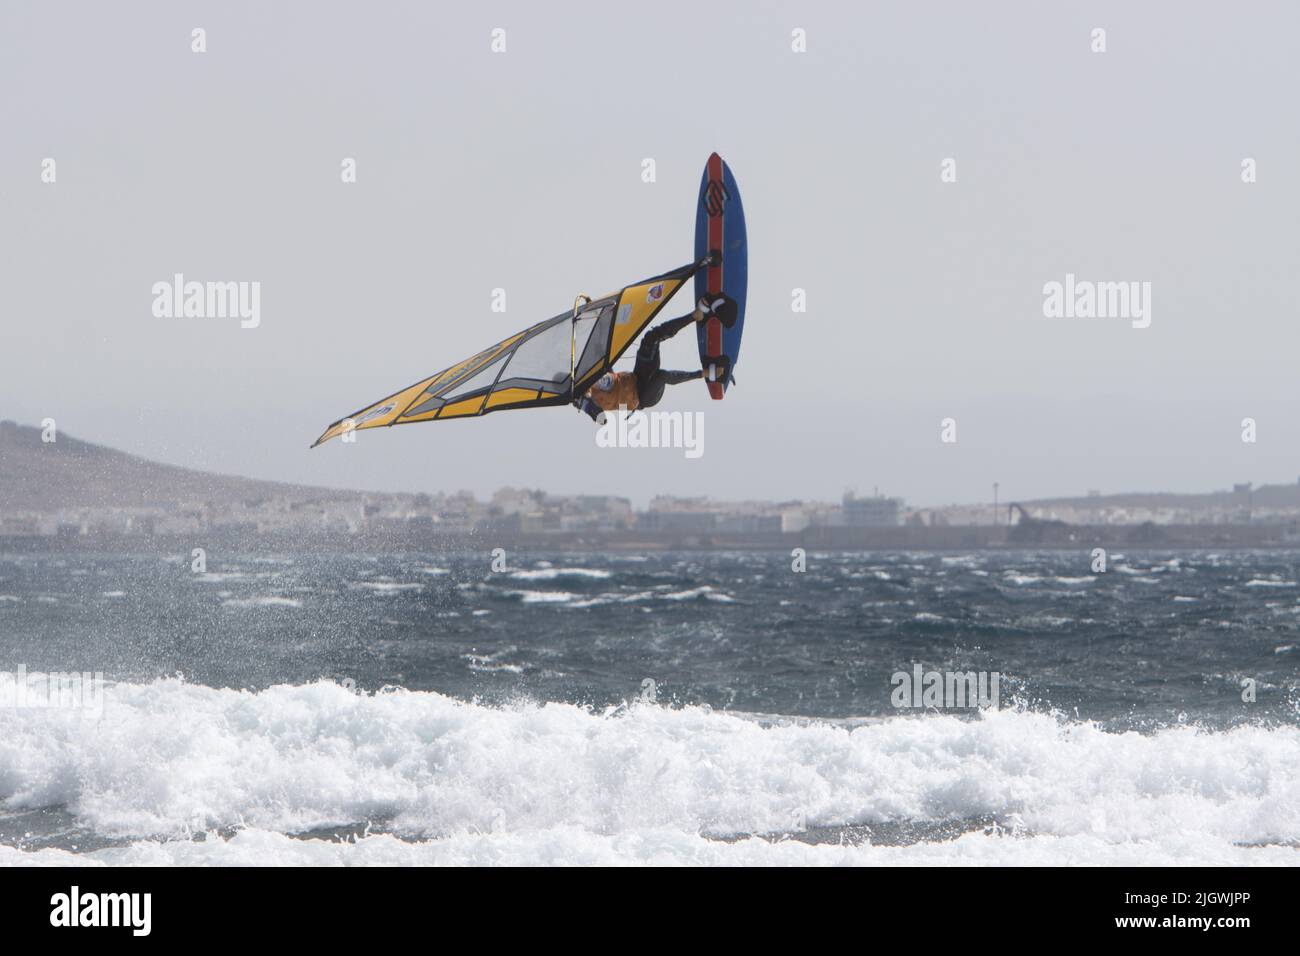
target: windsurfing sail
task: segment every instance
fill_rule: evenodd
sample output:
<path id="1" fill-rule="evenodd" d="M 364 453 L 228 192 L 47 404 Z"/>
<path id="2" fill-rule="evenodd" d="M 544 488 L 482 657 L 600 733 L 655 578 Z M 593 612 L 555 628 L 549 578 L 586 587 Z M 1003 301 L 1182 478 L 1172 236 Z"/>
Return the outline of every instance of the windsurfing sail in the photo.
<path id="1" fill-rule="evenodd" d="M 681 287 L 708 263 L 707 259 L 636 283 L 536 324 L 464 360 L 332 423 L 311 447 L 349 431 L 420 422 L 477 416 L 500 410 L 565 405 L 578 396 L 611 367 Z"/>

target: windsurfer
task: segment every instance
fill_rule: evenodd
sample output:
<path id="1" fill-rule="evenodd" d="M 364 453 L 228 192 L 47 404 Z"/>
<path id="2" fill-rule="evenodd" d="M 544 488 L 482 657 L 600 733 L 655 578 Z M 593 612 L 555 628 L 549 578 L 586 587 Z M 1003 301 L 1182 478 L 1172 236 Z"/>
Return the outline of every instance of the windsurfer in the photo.
<path id="1" fill-rule="evenodd" d="M 666 386 L 703 378 L 704 370 L 690 372 L 661 369 L 660 349 L 662 343 L 690 324 L 716 316 L 727 326 L 734 320 L 735 303 L 720 293 L 701 298 L 692 313 L 664 322 L 646 332 L 636 354 L 634 370 L 630 372 L 606 372 L 573 404 L 599 424 L 603 424 L 605 412 L 622 407 L 630 411 L 652 407 L 662 399 Z"/>

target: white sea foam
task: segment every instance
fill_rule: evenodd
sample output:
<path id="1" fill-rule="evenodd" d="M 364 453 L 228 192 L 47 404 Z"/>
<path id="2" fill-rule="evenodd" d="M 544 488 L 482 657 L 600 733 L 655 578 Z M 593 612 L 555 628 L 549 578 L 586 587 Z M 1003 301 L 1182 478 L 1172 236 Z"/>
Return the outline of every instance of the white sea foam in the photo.
<path id="1" fill-rule="evenodd" d="M 945 715 L 893 718 L 851 727 L 814 722 L 776 726 L 702 708 L 633 707 L 616 718 L 561 704 L 486 707 L 420 691 L 359 696 L 331 683 L 273 687 L 256 693 L 161 681 L 106 687 L 102 719 L 89 724 L 61 711 L 0 709 L 0 799 L 10 811 L 59 805 L 100 835 L 136 840 L 130 848 L 100 851 L 92 858 L 106 862 L 832 862 L 1020 862 L 1025 863 L 1296 862 L 1300 828 L 1300 727 L 1240 727 L 1223 733 L 1176 727 L 1149 734 L 1113 733 L 1040 714 L 1000 711 L 969 720 Z M 909 847 L 815 847 L 750 839 L 728 846 L 718 835 L 785 833 L 797 817 L 812 827 L 998 818 L 1023 837 L 972 836 Z M 281 834 L 379 821 L 410 843 L 377 836 L 349 845 L 290 840 Z M 203 844 L 154 842 L 187 834 L 194 823 L 205 828 L 251 827 L 248 832 Z M 41 862 L 67 862 L 59 851 L 45 851 Z"/>
<path id="2" fill-rule="evenodd" d="M 492 654 L 481 654 L 471 653 L 463 654 L 462 658 L 468 662 L 468 668 L 473 671 L 489 673 L 502 672 L 521 674 L 525 671 L 523 666 L 507 661 L 501 660 L 505 655 L 517 652 L 517 648 L 512 646 Z"/>
<path id="3" fill-rule="evenodd" d="M 1038 583 L 1044 580 L 1042 576 L 1020 573 L 1013 570 L 1004 571 L 1003 577 L 1010 582 L 1017 585 L 1021 585 Z"/>
<path id="4" fill-rule="evenodd" d="M 237 608 L 272 607 L 302 608 L 303 600 L 276 595 L 265 595 L 245 598 L 230 598 L 222 601 L 222 606 Z"/>
<path id="5" fill-rule="evenodd" d="M 630 592 L 602 593 L 593 597 L 571 602 L 568 606 L 574 608 L 589 608 L 612 604 L 628 604 L 654 599 L 655 593 L 648 591 Z"/>
<path id="6" fill-rule="evenodd" d="M 423 589 L 423 584 L 416 582 L 370 581 L 356 582 L 355 587 L 369 590 L 386 596 L 408 591 L 417 591 Z"/>
<path id="7" fill-rule="evenodd" d="M 659 591 L 607 592 L 592 596 L 572 592 L 525 589 L 502 591 L 505 596 L 515 598 L 526 604 L 553 604 L 571 608 L 588 608 L 611 604 L 627 604 L 653 600 L 684 601 L 703 599 L 720 603 L 737 603 L 735 598 L 710 586 L 706 585 L 681 591 L 669 591 L 666 586 L 659 586 Z"/>
<path id="8" fill-rule="evenodd" d="M 571 592 L 535 590 L 514 590 L 505 592 L 509 596 L 519 598 L 521 602 L 526 604 L 543 603 L 548 603 L 564 604 L 575 600 L 580 596 Z"/>
<path id="9" fill-rule="evenodd" d="M 563 578 L 573 578 L 606 579 L 612 577 L 612 572 L 600 569 L 592 569 L 579 567 L 565 568 L 546 567 L 528 570 L 518 570 L 510 573 L 511 577 L 519 580 L 534 581 L 548 581 Z"/>
<path id="10" fill-rule="evenodd" d="M 681 591 L 664 593 L 658 595 L 662 600 L 687 601 L 702 598 L 721 603 L 735 603 L 735 599 L 726 593 L 718 591 L 707 585 Z"/>

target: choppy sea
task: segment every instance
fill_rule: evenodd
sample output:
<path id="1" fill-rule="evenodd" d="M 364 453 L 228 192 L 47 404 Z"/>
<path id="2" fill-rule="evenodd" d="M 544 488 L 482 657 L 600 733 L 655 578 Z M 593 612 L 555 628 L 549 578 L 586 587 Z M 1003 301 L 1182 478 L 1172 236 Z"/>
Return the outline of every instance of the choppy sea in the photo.
<path id="1" fill-rule="evenodd" d="M 188 555 L 0 555 L 0 864 L 1220 864 L 1300 864 L 1300 552 L 1114 553 L 1100 574 L 1088 553 L 808 554 L 806 571 L 794 571 L 789 553 L 748 553 L 510 554 L 495 572 L 489 554 L 209 556 L 196 572 Z M 980 674 L 998 693 L 983 706 L 906 696 L 899 689 L 928 674 Z M 70 673 L 104 675 L 50 705 L 50 686 L 69 688 Z"/>

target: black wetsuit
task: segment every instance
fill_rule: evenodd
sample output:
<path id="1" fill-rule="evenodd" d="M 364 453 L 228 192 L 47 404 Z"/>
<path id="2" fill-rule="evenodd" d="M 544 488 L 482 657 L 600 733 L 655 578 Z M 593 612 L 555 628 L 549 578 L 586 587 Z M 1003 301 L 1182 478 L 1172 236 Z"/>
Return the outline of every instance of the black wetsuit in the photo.
<path id="1" fill-rule="evenodd" d="M 662 398 L 666 386 L 702 378 L 703 370 L 693 372 L 664 370 L 660 366 L 660 347 L 661 343 L 695 321 L 694 314 L 688 314 L 682 317 L 662 323 L 645 334 L 637 351 L 633 373 L 636 379 L 638 408 L 648 408 L 658 403 Z M 594 421 L 601 422 L 602 409 L 589 395 L 573 403 Z"/>
<path id="2" fill-rule="evenodd" d="M 634 372 L 637 382 L 639 408 L 648 408 L 657 404 L 662 398 L 666 386 L 677 384 L 701 378 L 704 374 L 701 369 L 693 372 L 664 370 L 660 367 L 660 347 L 661 343 L 695 321 L 693 313 L 668 321 L 649 330 L 644 336 L 636 354 Z"/>

